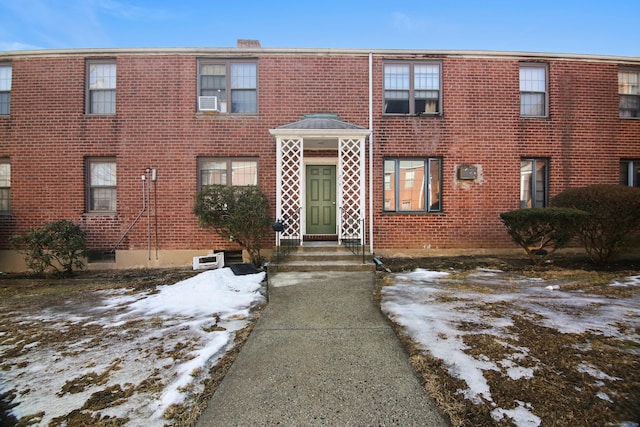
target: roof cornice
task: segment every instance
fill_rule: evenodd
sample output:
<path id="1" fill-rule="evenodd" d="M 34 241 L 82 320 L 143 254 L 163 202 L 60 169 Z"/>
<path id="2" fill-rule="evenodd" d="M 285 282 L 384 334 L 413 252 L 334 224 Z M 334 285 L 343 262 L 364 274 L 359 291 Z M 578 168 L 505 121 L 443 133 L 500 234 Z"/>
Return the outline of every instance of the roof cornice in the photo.
<path id="1" fill-rule="evenodd" d="M 51 57 L 72 56 L 95 57 L 134 56 L 230 56 L 234 57 L 243 56 L 251 57 L 272 56 L 367 56 L 371 54 L 375 56 L 388 57 L 420 58 L 427 57 L 484 59 L 485 58 L 542 60 L 547 59 L 598 62 L 607 62 L 626 63 L 640 65 L 640 56 L 619 56 L 609 55 L 506 51 L 472 50 L 432 50 L 410 49 L 366 49 L 344 48 L 267 48 L 203 47 L 179 48 L 87 48 L 4 51 L 0 52 L 0 60 L 5 60 L 35 57 Z"/>

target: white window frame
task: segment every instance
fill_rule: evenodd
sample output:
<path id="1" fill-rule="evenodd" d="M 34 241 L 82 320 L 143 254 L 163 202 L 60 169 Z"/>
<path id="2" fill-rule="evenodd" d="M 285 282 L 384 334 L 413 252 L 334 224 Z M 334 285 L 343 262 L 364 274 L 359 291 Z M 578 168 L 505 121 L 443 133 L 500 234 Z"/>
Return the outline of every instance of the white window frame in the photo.
<path id="1" fill-rule="evenodd" d="M 640 69 L 636 68 L 620 68 L 618 74 L 618 80 L 619 110 L 619 117 L 625 119 L 640 119 Z M 635 108 L 627 108 L 629 104 L 635 104 Z M 625 74 L 628 78 L 624 78 Z"/>
<path id="2" fill-rule="evenodd" d="M 548 64 L 536 63 L 520 63 L 519 68 L 520 105 L 520 117 L 527 118 L 546 118 L 549 114 L 549 69 Z M 526 103 L 526 100 L 534 96 L 541 96 L 543 97 L 541 108 L 543 109 L 542 113 L 527 111 L 531 104 Z M 523 74 L 531 70 L 535 70 L 542 71 L 544 77 L 543 88 L 533 80 L 525 79 Z"/>
<path id="3" fill-rule="evenodd" d="M 0 193 L 2 193 L 2 196 L 0 204 L 0 215 L 7 215 L 10 213 L 11 205 L 11 166 L 9 158 L 0 158 Z"/>
<path id="4" fill-rule="evenodd" d="M 112 115 L 116 114 L 117 102 L 117 64 L 115 59 L 107 60 L 90 60 L 86 62 L 86 113 L 92 115 Z M 94 73 L 102 66 L 109 66 L 113 71 L 114 76 L 110 74 L 99 76 Z M 94 105 L 94 97 L 99 95 L 105 97 L 109 96 L 112 98 L 107 102 L 101 102 Z"/>
<path id="5" fill-rule="evenodd" d="M 6 105 L 6 111 L 4 108 L 0 108 L 0 115 L 1 116 L 10 114 L 11 98 L 12 72 L 12 64 L 8 63 L 0 63 L 0 98 L 6 98 L 6 104 L 0 104 L 0 107 L 3 105 Z"/>
<path id="6" fill-rule="evenodd" d="M 86 175 L 86 213 L 114 214 L 117 210 L 117 165 L 115 157 L 89 157 L 85 159 Z M 95 183 L 94 180 L 92 165 L 98 164 L 108 164 L 113 166 L 112 182 L 106 183 Z M 109 199 L 108 206 L 97 206 L 95 196 L 96 190 L 105 190 L 111 193 Z"/>

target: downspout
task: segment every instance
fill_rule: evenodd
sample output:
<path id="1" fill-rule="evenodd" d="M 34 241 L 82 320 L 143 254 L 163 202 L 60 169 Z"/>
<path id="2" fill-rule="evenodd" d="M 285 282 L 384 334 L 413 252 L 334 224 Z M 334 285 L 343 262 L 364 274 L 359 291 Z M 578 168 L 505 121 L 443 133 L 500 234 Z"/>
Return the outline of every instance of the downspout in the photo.
<path id="1" fill-rule="evenodd" d="M 369 54 L 369 133 L 370 131 L 369 138 L 369 239 L 370 253 L 374 255 L 373 232 L 373 54 L 371 51 Z"/>

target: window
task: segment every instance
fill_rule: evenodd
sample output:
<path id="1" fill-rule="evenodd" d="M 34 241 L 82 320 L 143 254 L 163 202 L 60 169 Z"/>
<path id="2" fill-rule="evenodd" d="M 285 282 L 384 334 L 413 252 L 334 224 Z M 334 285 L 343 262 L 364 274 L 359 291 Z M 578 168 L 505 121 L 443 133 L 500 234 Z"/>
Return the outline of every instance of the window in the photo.
<path id="1" fill-rule="evenodd" d="M 618 76 L 620 118 L 640 118 L 640 70 L 620 70 Z"/>
<path id="2" fill-rule="evenodd" d="M 439 115 L 441 111 L 441 95 L 440 63 L 389 63 L 384 65 L 384 114 L 423 115 Z"/>
<path id="3" fill-rule="evenodd" d="M 435 158 L 422 158 L 420 159 L 385 159 L 384 164 L 384 210 L 394 212 L 441 212 L 441 159 Z"/>
<path id="4" fill-rule="evenodd" d="M 88 84 L 87 105 L 87 112 L 90 114 L 115 114 L 116 110 L 116 65 L 115 61 L 92 61 L 87 63 Z"/>
<path id="5" fill-rule="evenodd" d="M 199 188 L 209 185 L 227 185 L 240 186 L 257 185 L 258 177 L 258 162 L 256 159 L 236 158 L 215 158 L 207 157 L 198 159 L 198 181 Z"/>
<path id="6" fill-rule="evenodd" d="M 0 115 L 10 115 L 10 100 L 12 77 L 12 65 L 0 64 Z"/>
<path id="7" fill-rule="evenodd" d="M 546 207 L 548 204 L 548 159 L 522 159 L 520 167 L 520 179 L 521 183 L 520 196 L 520 208 Z"/>
<path id="8" fill-rule="evenodd" d="M 620 184 L 625 186 L 640 187 L 640 160 L 622 160 L 620 163 Z"/>
<path id="9" fill-rule="evenodd" d="M 115 158 L 92 158 L 87 160 L 87 212 L 116 212 L 116 185 L 117 181 L 116 174 L 116 163 Z"/>
<path id="10" fill-rule="evenodd" d="M 521 99 L 520 114 L 523 117 L 547 117 L 547 105 L 548 101 L 547 92 L 547 69 L 546 65 L 532 64 L 520 64 L 520 101 Z"/>
<path id="11" fill-rule="evenodd" d="M 10 211 L 10 198 L 11 176 L 11 167 L 8 159 L 0 159 L 0 214 L 8 214 Z"/>
<path id="12" fill-rule="evenodd" d="M 242 113 L 246 114 L 257 113 L 257 64 L 253 62 L 233 62 L 200 60 L 198 68 L 198 93 L 199 99 L 197 111 L 216 110 L 222 113 Z"/>

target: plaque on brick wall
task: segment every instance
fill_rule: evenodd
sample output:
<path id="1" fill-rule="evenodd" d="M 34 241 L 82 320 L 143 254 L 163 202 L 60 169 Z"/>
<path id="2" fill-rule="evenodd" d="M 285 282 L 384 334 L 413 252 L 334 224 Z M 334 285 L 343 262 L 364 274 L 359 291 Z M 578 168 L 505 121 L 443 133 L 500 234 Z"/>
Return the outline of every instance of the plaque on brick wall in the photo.
<path id="1" fill-rule="evenodd" d="M 474 165 L 465 164 L 458 167 L 458 178 L 461 180 L 473 180 L 477 179 L 477 167 Z"/>

